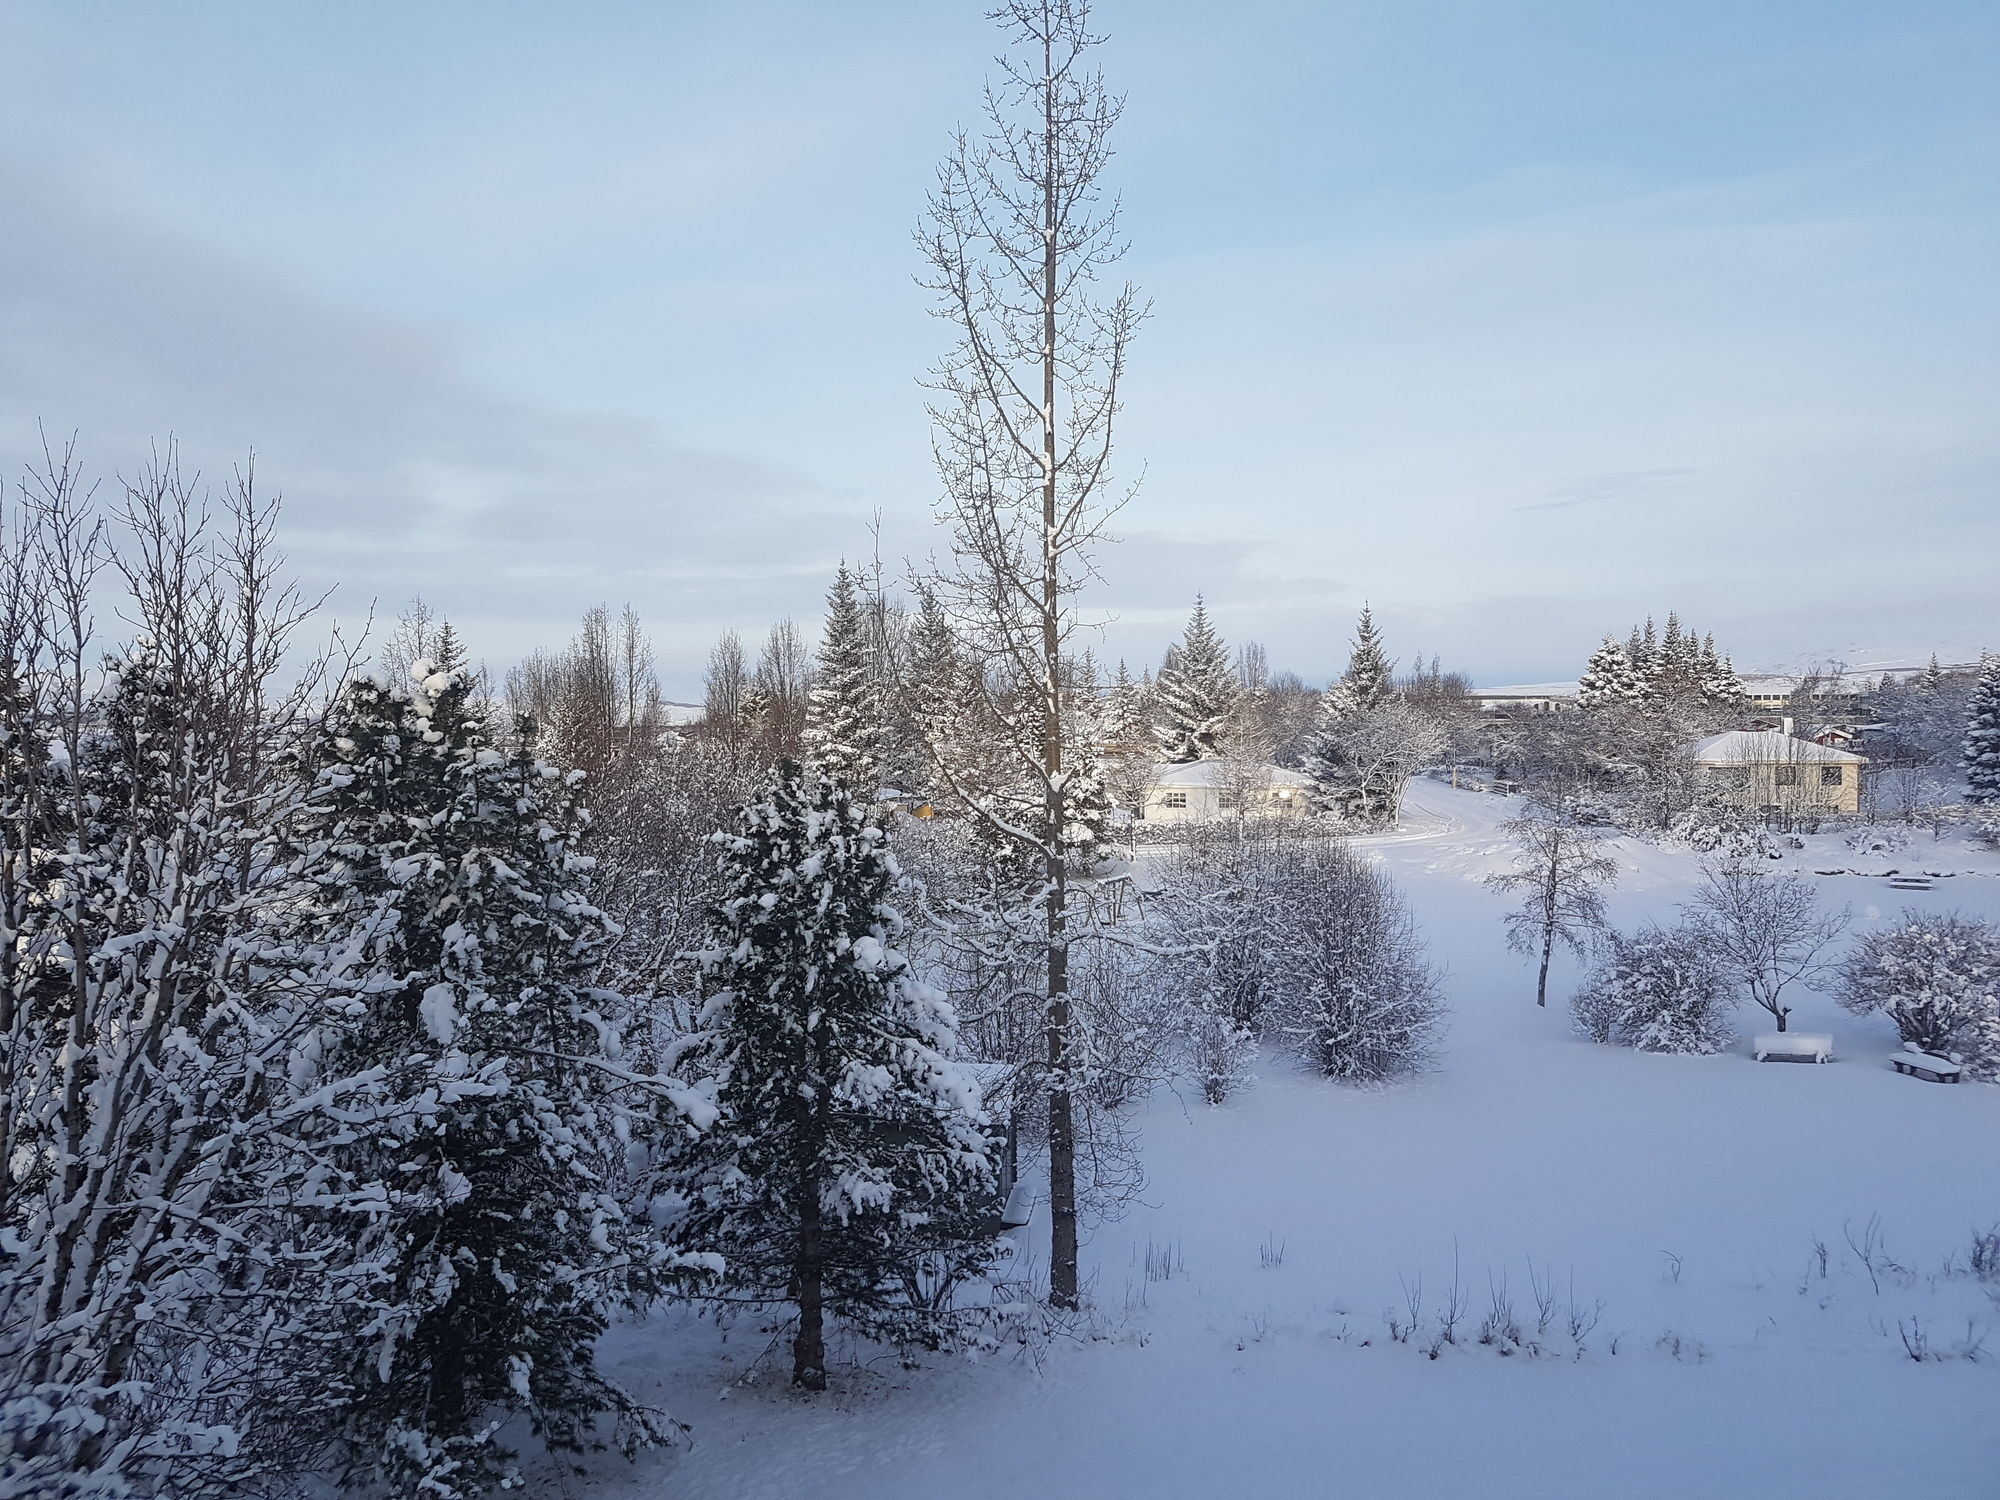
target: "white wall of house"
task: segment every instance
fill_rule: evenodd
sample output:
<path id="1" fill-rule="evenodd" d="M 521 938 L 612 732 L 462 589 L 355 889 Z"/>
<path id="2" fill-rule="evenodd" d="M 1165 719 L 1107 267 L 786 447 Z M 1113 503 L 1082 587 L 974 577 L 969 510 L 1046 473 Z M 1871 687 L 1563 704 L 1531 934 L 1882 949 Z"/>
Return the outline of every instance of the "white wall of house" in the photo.
<path id="1" fill-rule="evenodd" d="M 1310 810 L 1310 782 L 1302 774 L 1282 768 L 1221 761 L 1204 761 L 1187 764 L 1164 764 L 1156 768 L 1155 779 L 1146 794 L 1142 816 L 1147 822 L 1199 822 L 1239 816 L 1258 817 L 1299 816 Z"/>

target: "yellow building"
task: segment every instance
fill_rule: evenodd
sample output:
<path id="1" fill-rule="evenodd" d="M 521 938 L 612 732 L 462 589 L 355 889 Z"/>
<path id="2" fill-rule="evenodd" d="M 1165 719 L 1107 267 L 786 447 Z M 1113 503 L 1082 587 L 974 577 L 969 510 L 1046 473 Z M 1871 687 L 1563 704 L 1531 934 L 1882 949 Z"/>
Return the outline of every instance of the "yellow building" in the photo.
<path id="1" fill-rule="evenodd" d="M 1861 773 L 1868 760 L 1865 756 L 1813 742 L 1780 730 L 1739 730 L 1708 736 L 1688 748 L 1694 763 L 1731 790 L 1732 799 L 1745 808 L 1786 813 L 1859 814 Z"/>

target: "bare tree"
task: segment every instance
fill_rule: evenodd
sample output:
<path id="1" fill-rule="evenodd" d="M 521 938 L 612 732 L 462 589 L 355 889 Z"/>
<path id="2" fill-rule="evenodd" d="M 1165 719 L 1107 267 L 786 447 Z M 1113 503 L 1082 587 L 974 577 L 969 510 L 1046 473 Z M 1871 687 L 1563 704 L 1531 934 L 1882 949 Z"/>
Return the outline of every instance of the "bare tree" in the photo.
<path id="1" fill-rule="evenodd" d="M 414 662 L 434 656 L 438 630 L 442 623 L 421 597 L 414 597 L 404 610 L 384 643 L 379 661 L 389 685 L 400 689 L 408 685 L 410 668 Z"/>
<path id="2" fill-rule="evenodd" d="M 1685 909 L 1691 927 L 1755 1002 L 1774 1017 L 1778 1032 L 1786 1031 L 1790 1008 L 1782 997 L 1793 983 L 1811 983 L 1825 971 L 1824 954 L 1848 927 L 1849 911 L 1821 912 L 1814 887 L 1801 877 L 1771 874 L 1740 864 L 1730 863 L 1711 868 Z"/>
<path id="3" fill-rule="evenodd" d="M 746 702 L 751 684 L 741 639 L 736 631 L 729 630 L 722 635 L 711 649 L 704 675 L 704 695 L 701 725 L 705 736 L 725 745 L 733 755 L 740 752 L 746 737 Z"/>
<path id="4" fill-rule="evenodd" d="M 1502 825 L 1517 849 L 1513 870 L 1488 877 L 1486 884 L 1497 892 L 1523 895 L 1522 906 L 1506 915 L 1507 941 L 1513 951 L 1539 959 L 1536 1005 L 1545 1008 L 1548 976 L 1553 951 L 1558 942 L 1579 958 L 1590 951 L 1605 927 L 1605 910 L 1600 888 L 1616 881 L 1617 862 L 1601 852 L 1605 835 L 1579 822 L 1568 807 L 1535 806 L 1524 816 Z"/>
<path id="5" fill-rule="evenodd" d="M 650 749 L 661 724 L 661 695 L 656 674 L 653 647 L 634 608 L 628 603 L 624 608 L 618 626 L 617 663 L 623 723 L 620 727 L 624 752 L 629 758 L 643 747 Z"/>
<path id="6" fill-rule="evenodd" d="M 1090 554 L 1115 503 L 1107 503 L 1112 430 L 1130 340 L 1145 313 L 1129 285 L 1105 299 L 1095 295 L 1099 275 L 1122 256 L 1114 204 L 1105 203 L 1100 182 L 1122 106 L 1087 60 L 1101 38 L 1089 33 L 1087 0 L 1010 0 L 993 13 L 1013 47 L 985 94 L 985 133 L 960 132 L 929 203 L 929 225 L 920 235 L 939 315 L 954 327 L 955 345 L 932 377 L 932 415 L 954 562 L 933 584 L 989 672 L 985 687 L 1018 774 L 1033 793 L 1020 807 L 990 798 L 969 798 L 993 833 L 1039 865 L 1044 1014 L 1052 1218 L 1051 1301 L 1064 1308 L 1078 1301 L 1073 1099 L 1076 1088 L 1068 966 L 1073 934 L 1066 831 L 1076 767 L 1064 730 L 1064 664 L 1077 629 L 1076 594 L 1095 575 Z"/>

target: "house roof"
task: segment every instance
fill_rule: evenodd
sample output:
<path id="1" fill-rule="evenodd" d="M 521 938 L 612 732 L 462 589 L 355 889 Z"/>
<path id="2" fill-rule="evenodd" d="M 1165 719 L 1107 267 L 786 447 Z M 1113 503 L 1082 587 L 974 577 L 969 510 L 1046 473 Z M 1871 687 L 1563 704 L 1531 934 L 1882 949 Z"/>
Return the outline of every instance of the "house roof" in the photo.
<path id="1" fill-rule="evenodd" d="M 1801 762 L 1867 764 L 1868 757 L 1826 746 L 1775 730 L 1755 731 L 1736 730 L 1708 736 L 1688 747 L 1690 756 L 1700 764 L 1779 764 Z"/>
<path id="2" fill-rule="evenodd" d="M 1556 682 L 1478 687 L 1468 689 L 1467 697 L 1493 699 L 1577 698 L 1581 688 L 1577 681 Z"/>
<path id="3" fill-rule="evenodd" d="M 1190 763 L 1162 763 L 1155 766 L 1153 784 L 1159 788 L 1225 787 L 1261 774 L 1264 785 L 1273 788 L 1305 788 L 1311 785 L 1310 778 L 1300 772 L 1274 766 L 1246 766 L 1242 763 L 1222 760 L 1203 760 Z"/>

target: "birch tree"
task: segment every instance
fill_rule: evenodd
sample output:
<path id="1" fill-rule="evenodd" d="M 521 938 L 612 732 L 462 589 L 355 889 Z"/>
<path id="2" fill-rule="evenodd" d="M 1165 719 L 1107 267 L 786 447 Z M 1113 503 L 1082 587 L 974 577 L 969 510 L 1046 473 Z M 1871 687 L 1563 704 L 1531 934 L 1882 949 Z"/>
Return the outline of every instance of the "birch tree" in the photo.
<path id="1" fill-rule="evenodd" d="M 1566 808 L 1534 808 L 1525 816 L 1502 825 L 1517 849 L 1514 869 L 1489 877 L 1486 883 L 1494 891 L 1522 896 L 1521 905 L 1505 917 L 1509 948 L 1539 960 L 1536 1005 L 1545 1008 L 1548 976 L 1553 951 L 1558 942 L 1581 958 L 1604 930 L 1605 910 L 1600 888 L 1616 880 L 1617 862 L 1602 852 L 1603 834 L 1580 823 Z"/>
<path id="2" fill-rule="evenodd" d="M 1089 61 L 1101 38 L 1089 31 L 1087 0 L 1010 0 L 993 13 L 1011 45 L 984 96 L 984 128 L 960 133 L 939 174 L 920 241 L 929 266 L 924 280 L 955 340 L 928 384 L 952 559 L 934 584 L 970 645 L 992 667 L 982 691 L 1003 682 L 1008 698 L 994 705 L 1008 754 L 1032 795 L 1025 804 L 974 798 L 978 816 L 1040 869 L 1032 899 L 1040 918 L 1052 1222 L 1049 1295 L 1059 1308 L 1078 1301 L 1074 1096 L 1078 1085 L 1068 973 L 1074 921 L 1066 834 L 1079 777 L 1095 785 L 1093 770 L 1065 735 L 1064 664 L 1078 629 L 1077 594 L 1094 576 L 1092 552 L 1118 502 L 1110 487 L 1112 439 L 1129 344 L 1145 312 L 1130 285 L 1107 291 L 1100 283 L 1125 249 L 1101 183 L 1122 104 Z"/>

